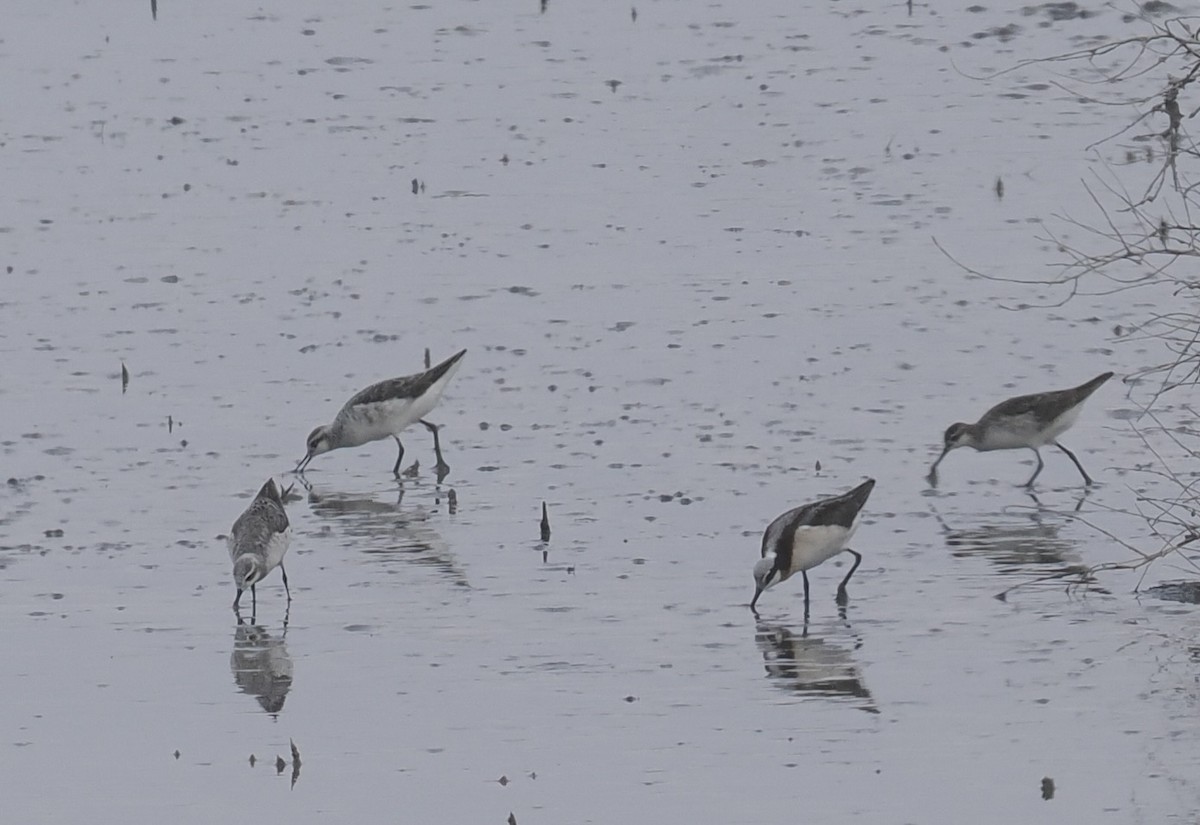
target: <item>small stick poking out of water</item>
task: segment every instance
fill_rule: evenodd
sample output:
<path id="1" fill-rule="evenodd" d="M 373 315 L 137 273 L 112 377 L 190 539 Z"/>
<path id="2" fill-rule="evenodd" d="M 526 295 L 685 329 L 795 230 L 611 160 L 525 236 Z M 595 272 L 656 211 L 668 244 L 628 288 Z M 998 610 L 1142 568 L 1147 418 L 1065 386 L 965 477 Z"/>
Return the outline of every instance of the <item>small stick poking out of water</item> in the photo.
<path id="1" fill-rule="evenodd" d="M 548 542 L 551 535 L 551 530 L 548 516 L 547 505 L 544 500 L 542 503 L 542 515 L 540 525 L 540 529 L 541 541 Z"/>
<path id="2" fill-rule="evenodd" d="M 291 752 L 293 760 L 292 763 L 291 786 L 293 789 L 300 774 L 301 762 L 299 751 L 293 740 L 289 739 Z"/>
<path id="3" fill-rule="evenodd" d="M 122 389 L 122 393 L 125 394 L 129 381 L 129 374 L 124 362 L 122 362 L 121 369 Z"/>
<path id="4" fill-rule="evenodd" d="M 150 4 L 152 13 L 152 20 L 155 21 L 157 20 L 157 0 L 151 0 Z"/>
<path id="5" fill-rule="evenodd" d="M 1002 199 L 1004 195 L 1004 185 L 1001 177 L 998 176 L 995 182 L 995 193 L 998 199 Z"/>
<path id="6" fill-rule="evenodd" d="M 427 346 L 424 351 L 424 357 L 425 369 L 428 370 L 431 368 L 431 355 L 430 350 Z"/>

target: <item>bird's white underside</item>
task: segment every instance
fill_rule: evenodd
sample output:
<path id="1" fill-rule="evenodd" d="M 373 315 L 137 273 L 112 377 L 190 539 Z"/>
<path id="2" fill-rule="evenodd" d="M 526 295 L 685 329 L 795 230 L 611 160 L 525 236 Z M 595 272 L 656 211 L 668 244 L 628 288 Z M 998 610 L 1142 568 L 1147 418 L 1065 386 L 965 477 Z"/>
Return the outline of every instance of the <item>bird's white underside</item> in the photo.
<path id="1" fill-rule="evenodd" d="M 1041 447 L 1054 441 L 1077 421 L 1083 405 L 1079 404 L 1065 412 L 1043 429 L 1039 429 L 1036 419 L 1030 414 L 994 423 L 985 434 L 985 440 L 976 447 L 982 451 L 1036 447 Z"/>
<path id="2" fill-rule="evenodd" d="M 396 435 L 412 424 L 427 416 L 437 404 L 447 384 L 457 370 L 459 362 L 451 368 L 421 396 L 395 399 L 345 408 L 340 414 L 343 419 L 343 443 L 339 446 L 355 446 Z"/>
<path id="3" fill-rule="evenodd" d="M 290 526 L 282 532 L 273 534 L 263 549 L 261 553 L 252 553 L 262 558 L 265 566 L 264 575 L 271 570 L 280 565 L 290 544 Z M 227 541 L 231 559 L 236 562 L 236 538 L 231 535 Z M 247 555 L 250 551 L 245 551 L 240 555 Z"/>
<path id="4" fill-rule="evenodd" d="M 266 569 L 268 572 L 281 564 L 290 543 L 290 527 L 279 533 L 273 534 L 269 540 L 265 551 Z"/>
<path id="5" fill-rule="evenodd" d="M 349 446 L 355 446 L 396 435 L 429 412 L 437 401 L 426 395 L 417 400 L 409 399 L 399 399 L 359 405 L 346 412 L 346 422 L 343 426 L 344 437 Z"/>
<path id="6" fill-rule="evenodd" d="M 857 527 L 857 519 L 850 528 L 834 525 L 807 525 L 798 527 L 794 537 L 791 564 L 784 579 L 798 572 L 811 569 L 821 564 L 844 550 Z"/>

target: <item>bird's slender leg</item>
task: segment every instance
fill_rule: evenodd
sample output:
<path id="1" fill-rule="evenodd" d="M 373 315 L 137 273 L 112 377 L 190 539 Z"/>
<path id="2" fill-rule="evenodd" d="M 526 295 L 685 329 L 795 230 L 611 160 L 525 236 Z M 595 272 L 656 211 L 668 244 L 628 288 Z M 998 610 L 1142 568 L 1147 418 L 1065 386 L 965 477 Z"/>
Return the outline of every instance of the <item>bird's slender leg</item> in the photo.
<path id="1" fill-rule="evenodd" d="M 838 587 L 837 596 L 836 600 L 839 605 L 847 604 L 848 598 L 846 586 L 852 576 L 860 564 L 862 560 L 861 554 L 847 547 L 843 549 L 854 556 L 855 560 L 852 566 Z"/>
<path id="2" fill-rule="evenodd" d="M 422 419 L 420 423 L 428 429 L 433 435 L 436 460 L 435 469 L 439 483 L 449 472 L 449 467 L 444 461 L 440 447 L 439 431 L 440 427 Z"/>
<path id="3" fill-rule="evenodd" d="M 1039 451 L 1036 447 L 1031 447 L 1035 454 L 1038 463 L 1034 472 L 1027 482 L 1023 485 L 1026 487 L 1032 487 L 1034 481 L 1043 469 L 1043 461 Z"/>
<path id="4" fill-rule="evenodd" d="M 287 600 L 289 604 L 291 600 L 290 593 L 286 571 L 281 562 L 280 567 L 285 588 L 285 592 L 287 595 Z"/>
<path id="5" fill-rule="evenodd" d="M 393 474 L 396 478 L 400 478 L 400 468 L 404 453 L 404 448 L 398 436 L 393 435 L 399 449 L 398 457 L 393 469 Z"/>
<path id="6" fill-rule="evenodd" d="M 1074 454 L 1059 442 L 1055 441 L 1054 445 L 1067 454 L 1069 458 L 1073 461 L 1075 465 L 1080 472 L 1085 481 L 1086 485 L 1090 486 L 1095 483 L 1087 474 Z"/>
<path id="7" fill-rule="evenodd" d="M 252 619 L 256 614 L 256 587 L 253 583 L 251 586 L 252 598 Z"/>
<path id="8" fill-rule="evenodd" d="M 809 582 L 806 571 L 801 571 L 804 584 L 804 620 L 806 625 L 808 620 L 810 611 L 809 586 Z"/>

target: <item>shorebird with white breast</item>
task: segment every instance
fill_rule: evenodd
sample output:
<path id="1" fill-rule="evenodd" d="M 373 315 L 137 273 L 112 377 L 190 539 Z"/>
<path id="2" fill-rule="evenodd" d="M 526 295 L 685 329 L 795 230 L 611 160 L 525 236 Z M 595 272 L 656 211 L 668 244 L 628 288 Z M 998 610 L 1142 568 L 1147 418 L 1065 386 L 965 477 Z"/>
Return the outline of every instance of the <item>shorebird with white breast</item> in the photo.
<path id="1" fill-rule="evenodd" d="M 269 479 L 262 487 L 251 504 L 236 520 L 228 537 L 228 546 L 233 568 L 233 575 L 237 592 L 233 605 L 234 611 L 238 609 L 242 593 L 248 588 L 252 594 L 252 610 L 256 612 L 256 583 L 263 579 L 276 567 L 280 568 L 287 598 L 290 604 L 290 591 L 283 559 L 290 543 L 290 526 L 283 504 L 283 498 L 273 479 Z"/>
<path id="2" fill-rule="evenodd" d="M 789 510 L 772 521 L 765 531 L 762 542 L 762 557 L 754 566 L 755 593 L 750 605 L 752 611 L 764 591 L 800 572 L 803 578 L 806 617 L 809 604 L 809 583 L 806 572 L 844 551 L 854 556 L 855 561 L 838 587 L 838 602 L 844 604 L 847 599 L 846 585 L 861 562 L 863 556 L 847 546 L 857 527 L 860 513 L 876 483 L 874 479 L 869 479 L 843 495 L 824 499 Z"/>
<path id="3" fill-rule="evenodd" d="M 1033 451 L 1037 459 L 1037 467 L 1024 486 L 1030 488 L 1044 467 L 1039 448 L 1051 444 L 1057 447 L 1072 460 L 1088 486 L 1094 483 L 1073 453 L 1057 441 L 1058 436 L 1072 426 L 1078 418 L 1084 403 L 1097 389 L 1113 376 L 1113 372 L 1106 372 L 1075 388 L 1013 397 L 989 409 L 976 423 L 954 423 L 945 431 L 943 451 L 931 468 L 927 477 L 931 484 L 937 484 L 937 467 L 949 452 L 958 447 L 971 447 L 978 451 L 986 451 L 1027 448 Z"/>
<path id="4" fill-rule="evenodd" d="M 308 435 L 306 456 L 298 463 L 295 472 L 302 473 L 314 457 L 335 449 L 357 446 L 392 436 L 400 450 L 392 472 L 398 479 L 405 450 L 398 434 L 411 424 L 419 422 L 433 434 L 439 482 L 449 470 L 442 457 L 437 426 L 423 419 L 437 403 L 449 381 L 457 370 L 465 353 L 465 349 L 423 372 L 376 383 L 355 394 L 341 409 L 330 424 L 317 427 Z"/>

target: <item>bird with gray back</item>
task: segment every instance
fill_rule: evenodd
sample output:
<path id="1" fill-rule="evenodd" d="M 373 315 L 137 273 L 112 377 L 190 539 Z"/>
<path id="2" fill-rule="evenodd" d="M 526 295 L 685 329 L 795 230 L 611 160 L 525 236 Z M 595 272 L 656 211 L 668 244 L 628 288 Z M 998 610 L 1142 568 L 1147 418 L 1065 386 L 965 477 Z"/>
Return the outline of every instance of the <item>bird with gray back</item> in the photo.
<path id="1" fill-rule="evenodd" d="M 237 611 L 243 591 L 249 589 L 252 594 L 252 610 L 256 610 L 256 584 L 263 579 L 276 567 L 280 568 L 288 602 L 291 602 L 287 574 L 282 562 L 290 541 L 290 526 L 280 492 L 273 479 L 269 479 L 262 487 L 251 504 L 236 520 L 228 537 L 228 546 L 233 568 L 233 576 L 237 591 L 233 606 Z"/>
<path id="2" fill-rule="evenodd" d="M 1088 486 L 1094 483 L 1074 454 L 1056 439 L 1075 423 L 1086 400 L 1101 386 L 1113 376 L 1113 372 L 1106 372 L 1077 387 L 1014 397 L 995 405 L 973 424 L 960 422 L 950 425 L 945 432 L 942 452 L 930 469 L 927 479 L 934 486 L 937 482 L 937 467 L 949 452 L 960 447 L 971 447 L 978 451 L 1029 448 L 1036 454 L 1037 466 L 1024 486 L 1031 487 L 1044 467 L 1039 448 L 1051 444 L 1057 447 L 1072 460 Z"/>
<path id="3" fill-rule="evenodd" d="M 846 585 L 861 562 L 863 556 L 847 546 L 857 527 L 860 513 L 875 485 L 875 479 L 869 479 L 847 493 L 800 506 L 784 513 L 770 523 L 763 535 L 761 558 L 754 566 L 755 593 L 750 604 L 752 611 L 764 591 L 800 572 L 804 583 L 804 604 L 807 617 L 809 604 L 809 584 L 806 572 L 844 551 L 854 556 L 855 561 L 838 587 L 837 600 L 841 605 L 847 602 Z"/>
<path id="4" fill-rule="evenodd" d="M 376 383 L 355 394 L 341 409 L 330 424 L 318 426 L 308 435 L 306 456 L 297 464 L 295 472 L 302 473 L 314 457 L 336 449 L 356 446 L 393 436 L 400 450 L 392 474 L 398 478 L 405 450 L 398 434 L 410 425 L 419 422 L 433 434 L 439 482 L 449 470 L 442 457 L 437 426 L 423 419 L 437 403 L 451 378 L 457 370 L 465 353 L 465 349 L 423 372 Z"/>

